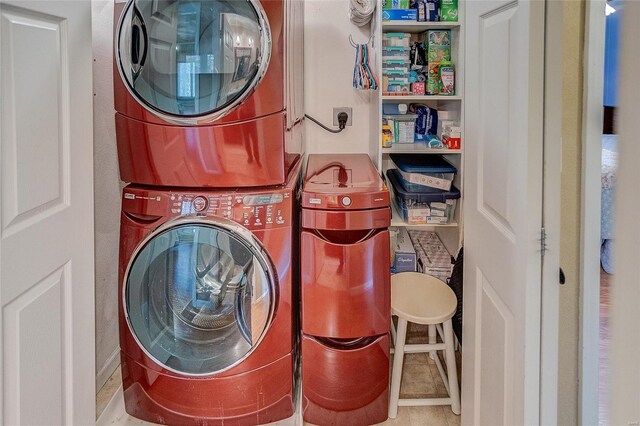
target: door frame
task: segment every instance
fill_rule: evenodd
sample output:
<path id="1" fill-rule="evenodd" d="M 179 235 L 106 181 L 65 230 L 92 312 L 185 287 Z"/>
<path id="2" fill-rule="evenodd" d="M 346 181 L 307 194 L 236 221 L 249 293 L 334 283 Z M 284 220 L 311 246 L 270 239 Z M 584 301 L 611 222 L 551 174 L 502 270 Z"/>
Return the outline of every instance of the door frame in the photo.
<path id="1" fill-rule="evenodd" d="M 626 89 L 619 92 L 619 148 L 618 175 L 616 191 L 626 196 L 617 198 L 615 216 L 616 247 L 615 259 L 617 263 L 613 290 L 611 294 L 610 319 L 610 333 L 611 341 L 609 353 L 610 366 L 609 375 L 610 379 L 608 393 L 614 397 L 609 398 L 609 423 L 616 425 L 640 425 L 640 406 L 638 402 L 638 377 L 640 377 L 640 367 L 637 362 L 637 355 L 640 350 L 640 335 L 637 330 L 640 313 L 637 308 L 637 302 L 640 298 L 640 290 L 637 277 L 640 271 L 640 266 L 637 261 L 637 255 L 640 244 L 640 225 L 635 214 L 640 205 L 640 195 L 637 190 L 637 183 L 640 178 L 640 169 L 636 166 L 640 155 L 640 146 L 636 142 L 640 124 L 637 119 L 637 112 L 640 107 L 639 88 L 636 77 L 640 61 L 640 51 L 634 41 L 637 25 L 640 20 L 640 2 L 624 2 L 624 14 L 618 19 L 621 23 L 619 37 L 619 87 Z"/>
<path id="2" fill-rule="evenodd" d="M 558 385 L 559 321 L 559 301 L 560 295 L 558 279 L 558 272 L 560 267 L 561 203 L 562 128 L 562 78 L 557 78 L 558 70 L 557 64 L 561 64 L 563 60 L 563 52 L 562 35 L 564 30 L 563 21 L 563 2 L 545 1 L 545 27 L 544 106 L 543 159 L 544 163 L 543 174 L 543 225 L 545 235 L 541 235 L 541 249 L 545 250 L 542 262 L 540 333 L 540 349 L 539 424 L 558 424 Z"/>
<path id="3" fill-rule="evenodd" d="M 606 0 L 591 0 L 586 3 L 584 41 L 583 86 L 581 206 L 581 231 L 580 269 L 579 352 L 578 418 L 580 424 L 598 424 L 599 412 L 599 335 L 600 283 L 601 179 L 601 148 L 603 117 L 604 53 L 606 20 L 605 15 Z"/>

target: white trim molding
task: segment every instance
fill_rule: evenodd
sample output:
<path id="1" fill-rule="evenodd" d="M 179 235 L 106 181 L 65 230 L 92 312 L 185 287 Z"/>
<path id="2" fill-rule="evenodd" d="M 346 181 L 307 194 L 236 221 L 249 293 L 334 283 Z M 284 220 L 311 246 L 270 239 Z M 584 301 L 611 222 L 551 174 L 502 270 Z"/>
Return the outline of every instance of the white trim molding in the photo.
<path id="1" fill-rule="evenodd" d="M 606 0 L 591 0 L 586 3 L 584 41 L 583 87 L 582 182 L 581 211 L 580 295 L 579 398 L 579 424 L 598 424 L 599 362 L 599 336 L 601 213 L 601 159 L 603 119 L 604 47 L 606 17 L 605 12 Z"/>
<path id="2" fill-rule="evenodd" d="M 540 387 L 540 425 L 558 424 L 558 380 L 559 306 L 560 290 L 559 292 L 561 193 L 562 143 L 562 79 L 557 77 L 557 64 L 563 61 L 563 2 L 547 1 L 545 5 L 545 59 L 544 144 L 543 224 L 546 236 L 546 253 L 543 258 L 541 308 Z"/>
<path id="3" fill-rule="evenodd" d="M 100 390 L 112 375 L 115 370 L 119 367 L 120 363 L 120 349 L 118 346 L 112 353 L 104 364 L 96 374 L 96 393 L 100 391 Z"/>

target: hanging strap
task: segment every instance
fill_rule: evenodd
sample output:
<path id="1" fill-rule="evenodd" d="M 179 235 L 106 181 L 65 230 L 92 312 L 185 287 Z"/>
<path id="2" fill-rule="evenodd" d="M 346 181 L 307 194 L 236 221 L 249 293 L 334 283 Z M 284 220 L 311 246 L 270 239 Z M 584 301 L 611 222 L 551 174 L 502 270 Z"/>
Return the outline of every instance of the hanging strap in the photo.
<path id="1" fill-rule="evenodd" d="M 353 82 L 353 87 L 357 89 L 366 90 L 378 90 L 378 81 L 370 66 L 369 57 L 369 49 L 368 44 L 356 44 L 356 58 L 354 67 Z"/>

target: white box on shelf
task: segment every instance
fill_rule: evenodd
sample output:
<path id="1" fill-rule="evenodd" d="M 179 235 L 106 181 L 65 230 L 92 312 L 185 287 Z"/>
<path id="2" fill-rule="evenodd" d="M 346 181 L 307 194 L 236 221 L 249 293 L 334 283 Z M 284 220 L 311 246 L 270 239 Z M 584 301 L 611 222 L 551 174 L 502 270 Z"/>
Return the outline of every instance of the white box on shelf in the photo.
<path id="1" fill-rule="evenodd" d="M 435 232 L 415 230 L 410 230 L 409 234 L 415 248 L 418 259 L 418 270 L 426 274 L 431 275 L 442 280 L 442 281 L 447 282 L 451 275 L 453 266 L 451 260 L 451 256 Z"/>
<path id="2" fill-rule="evenodd" d="M 448 191 L 451 189 L 452 183 L 455 177 L 455 173 L 443 173 L 433 174 L 421 173 L 403 172 L 400 168 L 398 170 L 403 179 L 408 182 L 437 189 Z"/>

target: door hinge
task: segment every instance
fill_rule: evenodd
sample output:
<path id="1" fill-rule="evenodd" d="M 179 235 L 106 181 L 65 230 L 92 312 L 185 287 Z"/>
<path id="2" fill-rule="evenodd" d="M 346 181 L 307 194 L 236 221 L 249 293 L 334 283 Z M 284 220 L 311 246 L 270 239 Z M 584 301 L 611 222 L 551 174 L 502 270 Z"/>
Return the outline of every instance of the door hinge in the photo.
<path id="1" fill-rule="evenodd" d="M 541 256 L 544 257 L 545 253 L 547 250 L 547 236 L 546 229 L 542 226 L 540 233 L 540 248 Z"/>

